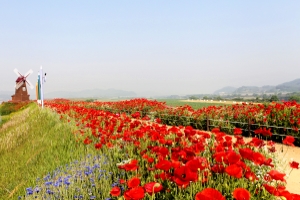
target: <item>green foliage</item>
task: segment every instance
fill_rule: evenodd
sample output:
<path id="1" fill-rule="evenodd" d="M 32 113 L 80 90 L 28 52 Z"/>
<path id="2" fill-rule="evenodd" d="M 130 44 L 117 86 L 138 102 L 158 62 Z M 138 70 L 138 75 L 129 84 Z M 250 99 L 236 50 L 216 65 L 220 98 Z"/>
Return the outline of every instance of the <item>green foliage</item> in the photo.
<path id="1" fill-rule="evenodd" d="M 193 100 L 197 100 L 200 99 L 196 96 L 190 96 L 189 99 Z"/>
<path id="2" fill-rule="evenodd" d="M 213 100 L 219 100 L 217 101 L 222 100 L 224 100 L 220 97 L 222 96 L 217 96 L 213 98 L 215 99 Z"/>
<path id="3" fill-rule="evenodd" d="M 290 99 L 288 100 L 293 101 L 300 102 L 300 94 L 294 94 L 288 98 Z"/>
<path id="4" fill-rule="evenodd" d="M 18 111 L 18 110 L 26 108 L 27 106 L 30 102 L 4 102 L 1 104 L 0 111 L 0 115 L 9 115 L 11 113 Z"/>
<path id="5" fill-rule="evenodd" d="M 270 99 L 270 102 L 276 102 L 280 100 L 278 98 L 277 95 L 272 95 Z"/>
<path id="6" fill-rule="evenodd" d="M 244 101 L 244 99 L 240 97 L 236 97 L 236 98 L 231 99 L 234 101 Z"/>
<path id="7" fill-rule="evenodd" d="M 87 99 L 84 101 L 89 102 L 94 102 L 96 100 L 92 99 Z"/>
<path id="8" fill-rule="evenodd" d="M 2 125 L 8 121 L 9 121 L 10 117 L 9 115 L 1 116 L 0 114 L 0 127 L 1 129 Z"/>

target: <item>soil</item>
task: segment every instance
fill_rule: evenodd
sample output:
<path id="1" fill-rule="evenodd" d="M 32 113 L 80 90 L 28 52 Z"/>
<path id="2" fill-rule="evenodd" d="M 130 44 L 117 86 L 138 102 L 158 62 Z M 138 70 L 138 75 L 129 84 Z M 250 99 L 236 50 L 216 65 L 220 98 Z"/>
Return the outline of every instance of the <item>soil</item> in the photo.
<path id="1" fill-rule="evenodd" d="M 294 161 L 300 163 L 300 148 L 298 147 L 291 147 L 284 145 L 280 144 L 276 144 L 277 154 L 277 159 L 281 162 L 283 171 L 281 172 L 285 172 L 286 174 L 285 178 L 287 182 L 286 188 L 289 192 L 297 194 L 300 194 L 300 168 L 298 169 L 292 169 L 289 164 L 290 162 Z"/>

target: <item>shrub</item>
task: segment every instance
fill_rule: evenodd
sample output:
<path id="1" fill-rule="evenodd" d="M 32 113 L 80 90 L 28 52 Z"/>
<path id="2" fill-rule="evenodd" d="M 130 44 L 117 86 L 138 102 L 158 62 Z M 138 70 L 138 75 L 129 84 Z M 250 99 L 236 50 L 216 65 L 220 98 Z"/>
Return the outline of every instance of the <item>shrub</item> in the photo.
<path id="1" fill-rule="evenodd" d="M 4 102 L 1 104 L 0 111 L 0 115 L 9 115 L 9 114 L 17 111 L 21 109 L 23 109 L 31 102 Z"/>

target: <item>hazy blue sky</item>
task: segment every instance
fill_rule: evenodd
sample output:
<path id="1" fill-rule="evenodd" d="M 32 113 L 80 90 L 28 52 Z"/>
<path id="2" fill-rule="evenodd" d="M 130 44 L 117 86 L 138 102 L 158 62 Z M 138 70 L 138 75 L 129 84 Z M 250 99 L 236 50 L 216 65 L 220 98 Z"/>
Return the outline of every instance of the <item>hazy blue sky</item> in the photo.
<path id="1" fill-rule="evenodd" d="M 252 86 L 274 85 L 300 78 L 300 0 L 288 1 L 277 0 L 267 1 L 258 0 L 246 1 L 191 1 L 163 0 L 139 1 L 125 0 L 115 1 L 111 0 L 101 1 L 28 1 L 0 0 L 0 91 L 14 91 L 15 75 L 12 69 L 17 68 L 20 72 L 25 73 L 31 68 L 34 72 L 28 80 L 35 83 L 37 76 L 37 72 L 42 65 L 47 74 L 47 82 L 45 86 L 45 93 L 55 91 L 66 90 L 75 91 L 94 88 L 105 89 L 112 88 L 133 91 L 140 95 L 149 94 L 176 94 L 211 93 L 224 86 Z"/>

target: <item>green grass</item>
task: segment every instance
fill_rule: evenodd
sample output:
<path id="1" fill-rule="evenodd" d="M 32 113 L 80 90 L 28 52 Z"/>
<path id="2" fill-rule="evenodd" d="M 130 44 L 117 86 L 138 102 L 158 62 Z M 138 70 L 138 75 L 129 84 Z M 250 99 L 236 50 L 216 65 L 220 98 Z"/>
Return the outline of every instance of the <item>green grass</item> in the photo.
<path id="1" fill-rule="evenodd" d="M 198 102 L 185 102 L 181 100 L 177 99 L 157 99 L 157 101 L 162 102 L 166 102 L 167 105 L 176 107 L 179 106 L 189 105 L 190 106 L 194 109 L 199 109 L 203 107 L 214 106 L 227 105 L 223 103 L 214 103 Z"/>
<path id="2" fill-rule="evenodd" d="M 11 116 L 7 115 L 1 116 L 0 114 L 0 127 L 1 129 L 2 125 L 8 121 L 9 121 L 10 117 Z"/>
<path id="3" fill-rule="evenodd" d="M 29 186 L 34 186 L 37 177 L 41 177 L 54 170 L 59 166 L 62 166 L 83 156 L 89 153 L 89 149 L 80 142 L 76 142 L 73 133 L 75 126 L 71 123 L 67 123 L 61 122 L 58 115 L 47 109 L 40 109 L 36 104 L 32 104 L 27 108 L 19 112 L 14 113 L 7 117 L 11 118 L 10 120 L 3 124 L 0 130 L 0 199 L 14 199 L 25 194 L 25 188 Z"/>

